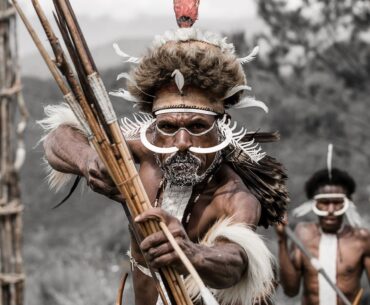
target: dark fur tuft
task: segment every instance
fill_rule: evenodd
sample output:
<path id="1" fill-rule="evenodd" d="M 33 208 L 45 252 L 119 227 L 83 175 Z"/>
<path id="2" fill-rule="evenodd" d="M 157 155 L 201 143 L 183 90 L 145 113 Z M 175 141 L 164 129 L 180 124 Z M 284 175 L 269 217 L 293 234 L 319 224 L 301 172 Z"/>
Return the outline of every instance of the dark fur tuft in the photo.
<path id="1" fill-rule="evenodd" d="M 150 112 L 151 110 L 153 99 L 150 95 L 155 95 L 158 90 L 165 85 L 174 81 L 171 75 L 175 69 L 179 69 L 184 76 L 186 85 L 191 85 L 201 89 L 207 90 L 211 96 L 218 100 L 224 97 L 229 89 L 239 85 L 246 84 L 246 78 L 243 70 L 235 55 L 223 53 L 219 47 L 199 41 L 188 41 L 184 42 L 169 42 L 151 52 L 143 58 L 139 65 L 132 73 L 133 78 L 137 84 L 138 88 L 134 84 L 129 84 L 128 89 L 132 95 L 145 102 L 139 105 L 142 111 Z M 240 92 L 226 100 L 224 105 L 231 105 L 237 103 L 240 97 Z"/>

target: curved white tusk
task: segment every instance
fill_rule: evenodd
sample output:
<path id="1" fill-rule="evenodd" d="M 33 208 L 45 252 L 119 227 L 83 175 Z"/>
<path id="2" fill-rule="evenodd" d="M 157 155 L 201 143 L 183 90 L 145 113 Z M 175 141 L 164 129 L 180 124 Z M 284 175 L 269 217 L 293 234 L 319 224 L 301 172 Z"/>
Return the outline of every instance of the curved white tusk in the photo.
<path id="1" fill-rule="evenodd" d="M 140 134 L 140 139 L 142 143 L 146 148 L 155 153 L 162 154 L 169 154 L 177 152 L 179 149 L 176 147 L 159 147 L 154 145 L 149 142 L 146 136 L 147 128 L 148 130 L 149 126 L 156 120 L 154 120 L 145 124 L 141 127 Z"/>
<path id="2" fill-rule="evenodd" d="M 334 213 L 335 216 L 340 216 L 344 214 L 347 210 L 349 207 L 349 201 L 347 197 L 344 200 L 344 204 L 343 208 L 335 212 Z"/>
<path id="3" fill-rule="evenodd" d="M 329 214 L 329 212 L 327 211 L 323 211 L 318 209 L 316 205 L 318 203 L 315 201 L 313 201 L 312 205 L 312 209 L 314 213 L 318 216 L 323 216 L 321 217 L 328 216 Z"/>
<path id="4" fill-rule="evenodd" d="M 349 201 L 346 197 L 344 200 L 344 204 L 343 208 L 339 210 L 334 212 L 334 216 L 340 216 L 344 214 L 347 210 L 349 206 Z M 315 200 L 312 205 L 312 209 L 315 214 L 319 216 L 328 216 L 329 214 L 329 212 L 327 211 L 323 211 L 318 209 L 316 205 L 317 203 Z"/>
<path id="5" fill-rule="evenodd" d="M 221 143 L 215 146 L 205 148 L 199 147 L 190 147 L 189 150 L 190 151 L 194 153 L 203 154 L 208 154 L 216 152 L 221 150 L 228 146 L 231 142 L 233 138 L 233 135 L 231 129 L 227 126 L 225 126 L 225 140 Z"/>

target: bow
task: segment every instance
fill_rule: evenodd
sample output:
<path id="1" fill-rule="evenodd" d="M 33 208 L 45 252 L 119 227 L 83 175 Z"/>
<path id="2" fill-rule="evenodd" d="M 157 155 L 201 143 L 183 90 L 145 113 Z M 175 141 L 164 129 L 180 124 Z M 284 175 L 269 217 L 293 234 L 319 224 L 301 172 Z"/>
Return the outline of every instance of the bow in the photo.
<path id="1" fill-rule="evenodd" d="M 112 179 L 126 202 L 123 206 L 137 242 L 141 242 L 141 236 L 145 237 L 162 230 L 177 253 L 190 274 L 199 286 L 205 303 L 209 305 L 218 304 L 213 296 L 206 287 L 193 266 L 175 240 L 163 221 L 150 220 L 142 224 L 136 224 L 132 219 L 151 207 L 151 204 L 139 176 L 127 145 L 120 130 L 116 115 L 102 80 L 96 67 L 73 10 L 68 0 L 53 0 L 56 12 L 54 16 L 75 69 L 70 66 L 66 56 L 44 13 L 37 0 L 32 0 L 33 5 L 53 50 L 55 60 L 51 59 L 35 31 L 18 4 L 16 0 L 12 0 L 14 5 L 60 89 L 65 100 L 71 108 L 86 132 L 89 141 L 95 149 L 107 168 Z M 161 277 L 172 305 L 193 305 L 187 293 L 181 276 L 172 267 L 165 267 L 160 270 Z M 156 282 L 158 292 L 165 305 L 169 304 L 152 269 L 150 270 Z M 77 78 L 73 70 L 77 71 Z"/>

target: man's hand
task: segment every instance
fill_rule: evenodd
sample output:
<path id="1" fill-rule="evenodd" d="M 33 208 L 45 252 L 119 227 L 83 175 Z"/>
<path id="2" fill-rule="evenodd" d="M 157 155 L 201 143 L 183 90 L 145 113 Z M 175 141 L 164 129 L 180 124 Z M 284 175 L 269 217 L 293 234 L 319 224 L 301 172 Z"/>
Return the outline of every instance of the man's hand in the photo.
<path id="1" fill-rule="evenodd" d="M 100 159 L 96 152 L 91 150 L 91 151 L 88 155 L 88 157 L 82 166 L 81 171 L 86 179 L 88 186 L 94 191 L 101 194 L 118 201 L 122 201 L 120 194 L 109 174 L 106 167 Z"/>
<path id="2" fill-rule="evenodd" d="M 281 241 L 286 240 L 287 236 L 286 237 L 285 226 L 288 225 L 288 216 L 287 212 L 285 212 L 284 217 L 282 223 L 276 224 L 275 226 L 275 230 L 277 234 L 279 241 Z"/>
<path id="3" fill-rule="evenodd" d="M 150 235 L 143 240 L 140 246 L 149 264 L 154 268 L 158 269 L 170 265 L 182 274 L 186 274 L 186 270 L 177 254 L 162 231 Z M 153 208 L 139 215 L 135 220 L 138 223 L 142 223 L 151 219 L 164 222 L 176 240 L 180 247 L 191 261 L 196 257 L 197 249 L 197 245 L 191 242 L 186 233 L 180 221 L 163 210 L 158 208 Z"/>

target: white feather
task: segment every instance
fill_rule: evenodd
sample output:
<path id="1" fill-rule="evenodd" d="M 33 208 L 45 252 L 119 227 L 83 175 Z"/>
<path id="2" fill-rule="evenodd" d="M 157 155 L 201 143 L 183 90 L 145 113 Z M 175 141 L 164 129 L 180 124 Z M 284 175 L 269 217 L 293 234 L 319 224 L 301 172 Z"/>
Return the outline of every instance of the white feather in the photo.
<path id="1" fill-rule="evenodd" d="M 328 174 L 330 181 L 332 178 L 332 167 L 333 151 L 333 145 L 331 142 L 328 146 L 327 160 L 327 164 Z"/>
<path id="2" fill-rule="evenodd" d="M 210 290 L 205 287 L 203 287 L 200 289 L 200 293 L 203 300 L 203 303 L 206 305 L 219 305 L 219 304 L 213 295 L 210 291 Z"/>
<path id="3" fill-rule="evenodd" d="M 41 138 L 40 142 L 44 140 L 48 134 L 57 128 L 62 125 L 67 125 L 77 129 L 82 133 L 85 134 L 85 131 L 69 106 L 65 102 L 58 105 L 50 105 L 45 107 L 44 110 L 46 117 L 43 119 L 36 122 L 44 129 L 45 135 Z M 47 179 L 50 188 L 58 191 L 68 183 L 75 175 L 63 173 L 55 170 L 45 161 L 47 165 L 46 169 L 48 173 Z"/>
<path id="4" fill-rule="evenodd" d="M 241 64 L 249 63 L 250 62 L 254 60 L 258 54 L 259 50 L 259 47 L 257 46 L 255 46 L 250 54 L 249 53 L 246 57 L 240 58 L 238 59 Z"/>
<path id="5" fill-rule="evenodd" d="M 140 131 L 142 127 L 143 126 L 153 120 L 153 118 L 150 114 L 142 113 L 137 113 L 133 115 L 133 119 L 130 119 L 126 117 L 122 118 L 120 127 L 123 134 L 126 140 L 136 140 L 140 139 Z"/>
<path id="6" fill-rule="evenodd" d="M 254 139 L 250 141 L 245 142 L 241 139 L 247 134 L 247 129 L 243 127 L 238 131 L 236 131 L 237 123 L 235 122 L 232 124 L 231 120 L 227 120 L 225 116 L 223 119 L 218 121 L 218 125 L 221 133 L 226 136 L 228 130 L 231 130 L 232 134 L 232 139 L 230 144 L 237 149 L 239 149 L 248 155 L 253 162 L 258 162 L 265 157 L 265 153 L 260 151 L 262 150 L 258 143 L 254 143 Z"/>
<path id="7" fill-rule="evenodd" d="M 347 211 L 346 212 L 346 216 L 350 225 L 354 227 L 360 228 L 364 226 L 363 220 L 357 209 L 355 205 L 352 201 L 349 201 L 349 207 Z"/>
<path id="8" fill-rule="evenodd" d="M 122 88 L 118 89 L 120 90 L 114 91 L 109 92 L 109 95 L 122 98 L 128 101 L 135 103 L 139 103 L 143 102 L 141 101 L 132 95 L 131 94 L 130 92 Z"/>
<path id="9" fill-rule="evenodd" d="M 147 93 L 142 90 L 141 89 L 137 84 L 135 80 L 131 77 L 129 73 L 124 72 L 117 75 L 116 81 L 117 79 L 117 81 L 123 78 L 127 80 L 133 84 L 138 90 L 147 96 L 155 98 L 156 97 Z"/>
<path id="10" fill-rule="evenodd" d="M 250 96 L 246 97 L 245 97 L 239 101 L 239 102 L 234 105 L 230 106 L 230 109 L 237 109 L 251 107 L 256 107 L 260 108 L 266 112 L 267 114 L 269 111 L 269 109 L 264 102 L 257 100 L 253 97 L 248 97 Z"/>
<path id="11" fill-rule="evenodd" d="M 185 83 L 185 80 L 183 74 L 177 69 L 175 69 L 172 74 L 171 76 L 175 78 L 175 82 L 181 94 Z"/>
<path id="12" fill-rule="evenodd" d="M 294 217 L 298 217 L 296 218 L 302 217 L 312 212 L 312 206 L 314 201 L 313 200 L 309 200 L 309 201 L 303 203 L 297 207 L 298 208 L 293 209 L 292 213 Z"/>
<path id="13" fill-rule="evenodd" d="M 117 43 L 113 43 L 113 47 L 117 55 L 126 59 L 125 62 L 138 63 L 140 63 L 141 59 L 142 58 L 133 57 L 127 54 L 121 50 Z"/>
<path id="14" fill-rule="evenodd" d="M 234 87 L 227 91 L 227 92 L 224 98 L 223 99 L 223 100 L 228 98 L 234 95 L 238 92 L 242 90 L 246 90 L 250 91 L 252 88 L 249 86 L 245 85 L 242 85 Z"/>

